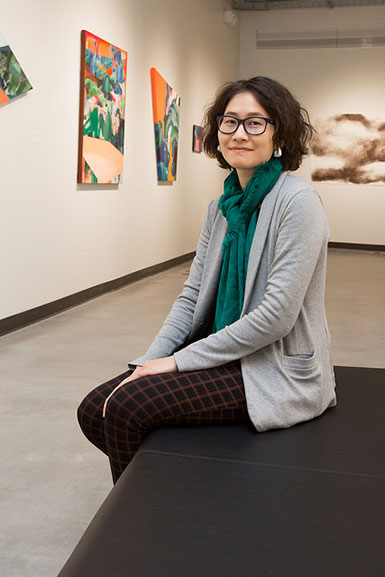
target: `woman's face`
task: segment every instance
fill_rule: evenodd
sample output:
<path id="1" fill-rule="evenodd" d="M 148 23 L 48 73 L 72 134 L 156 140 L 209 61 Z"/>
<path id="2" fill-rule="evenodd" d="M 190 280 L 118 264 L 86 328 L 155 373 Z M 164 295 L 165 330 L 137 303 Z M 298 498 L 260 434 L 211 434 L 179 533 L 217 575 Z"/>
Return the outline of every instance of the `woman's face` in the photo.
<path id="1" fill-rule="evenodd" d="M 224 134 L 218 131 L 218 138 L 222 155 L 231 167 L 236 169 L 240 179 L 250 178 L 253 173 L 256 166 L 269 160 L 273 153 L 274 148 L 273 144 L 274 126 L 268 123 L 263 134 L 255 135 L 251 135 L 246 132 L 241 123 L 235 133 L 229 134 Z M 234 96 L 229 102 L 223 114 L 233 116 L 240 119 L 243 119 L 254 116 L 259 116 L 270 118 L 270 116 L 251 92 L 243 92 Z"/>

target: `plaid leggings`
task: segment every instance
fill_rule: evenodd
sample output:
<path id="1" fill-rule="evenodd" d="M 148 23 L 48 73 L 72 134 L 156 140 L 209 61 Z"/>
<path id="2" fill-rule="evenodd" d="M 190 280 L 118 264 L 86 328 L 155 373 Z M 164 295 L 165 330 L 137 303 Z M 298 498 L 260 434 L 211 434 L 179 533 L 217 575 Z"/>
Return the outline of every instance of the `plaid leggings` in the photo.
<path id="1" fill-rule="evenodd" d="M 115 483 L 137 451 L 144 438 L 152 428 L 170 425 L 204 425 L 240 422 L 248 419 L 240 362 L 236 361 L 212 369 L 178 373 L 180 372 L 153 375 L 139 378 L 124 385 L 117 390 L 108 401 L 105 419 L 102 415 L 104 401 L 114 388 L 132 372 L 130 370 L 99 386 L 88 394 L 78 408 L 78 418 L 81 429 L 89 440 L 109 457 L 113 480 Z"/>

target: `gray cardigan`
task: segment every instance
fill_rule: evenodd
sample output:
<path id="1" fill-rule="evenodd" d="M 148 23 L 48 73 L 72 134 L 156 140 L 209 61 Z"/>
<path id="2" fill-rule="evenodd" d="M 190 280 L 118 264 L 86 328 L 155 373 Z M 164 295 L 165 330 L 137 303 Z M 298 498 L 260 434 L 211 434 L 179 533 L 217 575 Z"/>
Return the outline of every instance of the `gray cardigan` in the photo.
<path id="1" fill-rule="evenodd" d="M 227 231 L 227 222 L 217 207 L 219 200 L 211 201 L 201 232 L 194 260 L 182 292 L 175 302 L 160 331 L 144 356 L 131 361 L 129 365 L 142 365 L 146 360 L 174 355 L 179 371 L 189 371 L 210 368 L 240 359 L 249 416 L 258 431 L 287 427 L 318 416 L 328 407 L 336 405 L 334 372 L 331 359 L 330 340 L 324 304 L 327 246 L 329 235 L 326 215 L 317 192 L 307 183 L 298 177 L 283 173 L 262 204 L 249 258 L 243 309 L 240 319 L 214 334 L 210 334 L 222 261 L 222 243 Z"/>

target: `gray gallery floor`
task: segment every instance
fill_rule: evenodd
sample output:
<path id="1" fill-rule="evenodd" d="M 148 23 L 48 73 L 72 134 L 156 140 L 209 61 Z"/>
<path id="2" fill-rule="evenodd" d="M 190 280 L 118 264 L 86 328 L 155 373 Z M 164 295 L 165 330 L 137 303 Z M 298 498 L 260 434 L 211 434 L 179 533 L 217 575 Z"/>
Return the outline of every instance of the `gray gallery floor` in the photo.
<path id="1" fill-rule="evenodd" d="M 168 271 L 138 282 L 46 320 L 2 337 L 0 341 L 1 413 L 0 431 L 1 459 L 1 560 L 0 573 L 2 577 L 55 577 L 66 560 L 92 517 L 112 486 L 107 459 L 84 439 L 76 423 L 76 408 L 83 397 L 91 388 L 126 369 L 126 360 L 142 353 L 157 330 L 187 276 L 188 265 L 181 265 Z M 331 249 L 329 259 L 327 301 L 330 328 L 333 338 L 334 364 L 385 368 L 385 253 Z"/>

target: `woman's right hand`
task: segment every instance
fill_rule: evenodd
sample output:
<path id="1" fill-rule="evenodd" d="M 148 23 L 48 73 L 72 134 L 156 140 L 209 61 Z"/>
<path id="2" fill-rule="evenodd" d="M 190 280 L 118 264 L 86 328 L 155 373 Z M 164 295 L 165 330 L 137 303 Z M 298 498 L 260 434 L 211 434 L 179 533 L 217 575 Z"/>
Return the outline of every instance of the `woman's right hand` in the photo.
<path id="1" fill-rule="evenodd" d="M 145 362 L 143 366 L 137 366 L 134 371 L 117 386 L 109 395 L 106 399 L 103 406 L 103 419 L 105 416 L 107 404 L 112 395 L 121 387 L 127 383 L 136 379 L 144 376 L 178 371 L 174 356 L 164 357 L 164 358 L 149 360 Z"/>

